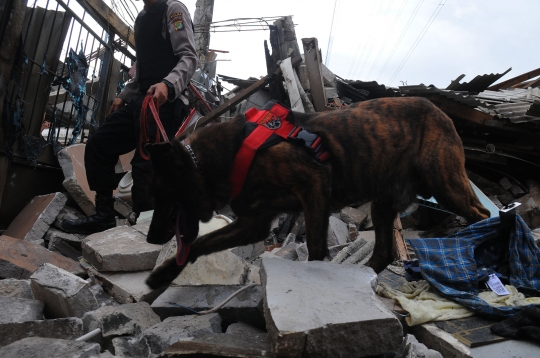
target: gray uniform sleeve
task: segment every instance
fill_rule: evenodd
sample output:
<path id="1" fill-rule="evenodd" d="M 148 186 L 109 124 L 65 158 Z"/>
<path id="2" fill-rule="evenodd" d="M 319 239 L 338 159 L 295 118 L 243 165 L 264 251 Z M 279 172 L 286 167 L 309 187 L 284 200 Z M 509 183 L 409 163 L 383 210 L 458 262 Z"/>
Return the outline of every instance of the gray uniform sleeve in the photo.
<path id="1" fill-rule="evenodd" d="M 187 9 L 181 2 L 174 0 L 167 0 L 168 7 L 166 17 L 167 25 L 166 27 L 169 33 L 174 54 L 180 58 L 178 63 L 169 74 L 164 79 L 172 83 L 175 89 L 176 99 L 180 96 L 182 91 L 189 85 L 189 82 L 196 70 L 198 65 L 198 57 L 196 53 L 192 22 L 190 15 Z"/>
<path id="2" fill-rule="evenodd" d="M 139 96 L 139 88 L 137 80 L 137 74 L 136 72 L 134 78 L 128 81 L 123 89 L 118 96 L 120 98 L 125 102 L 127 103 Z"/>

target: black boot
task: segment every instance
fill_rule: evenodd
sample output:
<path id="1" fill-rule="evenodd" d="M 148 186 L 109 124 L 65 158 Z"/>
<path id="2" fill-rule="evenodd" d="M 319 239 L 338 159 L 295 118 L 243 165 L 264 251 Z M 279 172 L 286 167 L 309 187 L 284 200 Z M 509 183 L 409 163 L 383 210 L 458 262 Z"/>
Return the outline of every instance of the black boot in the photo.
<path id="1" fill-rule="evenodd" d="M 94 215 L 76 220 L 66 220 L 62 221 L 62 227 L 65 231 L 78 234 L 87 235 L 107 230 L 116 226 L 116 222 L 114 208 L 114 200 L 112 197 L 104 195 L 96 194 L 95 202 L 96 204 L 96 213 Z"/>

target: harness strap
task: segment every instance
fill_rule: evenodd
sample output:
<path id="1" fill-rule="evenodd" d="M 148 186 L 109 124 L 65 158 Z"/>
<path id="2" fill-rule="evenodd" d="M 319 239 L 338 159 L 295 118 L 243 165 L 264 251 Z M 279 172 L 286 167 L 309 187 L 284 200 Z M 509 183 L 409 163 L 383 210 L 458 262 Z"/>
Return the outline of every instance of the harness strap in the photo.
<path id="1" fill-rule="evenodd" d="M 140 121 L 140 140 L 139 151 L 143 159 L 148 160 L 150 159 L 144 152 L 143 145 L 150 142 L 147 131 L 148 129 L 149 119 L 147 111 L 149 107 L 155 122 L 157 126 L 156 133 L 156 143 L 160 142 L 163 135 L 163 141 L 169 141 L 168 137 L 165 131 L 161 121 L 155 104 L 153 100 L 153 95 L 147 95 L 144 100 L 141 108 Z"/>

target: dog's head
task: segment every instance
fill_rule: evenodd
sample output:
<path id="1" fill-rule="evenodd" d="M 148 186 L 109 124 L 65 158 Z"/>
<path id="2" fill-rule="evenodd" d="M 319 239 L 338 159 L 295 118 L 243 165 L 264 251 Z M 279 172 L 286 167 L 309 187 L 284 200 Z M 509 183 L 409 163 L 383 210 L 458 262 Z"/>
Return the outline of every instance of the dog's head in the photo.
<path id="1" fill-rule="evenodd" d="M 153 144 L 148 144 L 144 147 L 150 154 L 153 170 L 151 189 L 154 196 L 154 213 L 147 237 L 147 242 L 154 244 L 164 244 L 176 234 L 185 244 L 190 244 L 198 237 L 199 221 L 205 222 L 211 219 L 213 211 L 207 200 L 204 181 L 190 155 L 182 144 L 178 141 Z"/>

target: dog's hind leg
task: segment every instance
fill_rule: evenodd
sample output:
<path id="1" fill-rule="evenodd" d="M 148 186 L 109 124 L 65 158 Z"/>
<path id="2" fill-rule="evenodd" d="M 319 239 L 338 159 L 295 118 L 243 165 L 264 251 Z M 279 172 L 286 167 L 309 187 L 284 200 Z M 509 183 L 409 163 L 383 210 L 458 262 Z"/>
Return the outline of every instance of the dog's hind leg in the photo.
<path id="1" fill-rule="evenodd" d="M 375 245 L 373 253 L 370 259 L 366 265 L 371 267 L 377 273 L 379 273 L 385 269 L 389 264 L 393 262 L 393 235 L 394 221 L 398 213 L 393 207 L 392 202 L 387 200 L 376 200 L 378 199 L 372 201 L 371 208 L 371 214 L 375 232 Z"/>
<path id="2" fill-rule="evenodd" d="M 275 217 L 275 213 L 268 213 L 255 217 L 240 217 L 232 223 L 220 229 L 197 238 L 190 247 L 190 251 L 188 257 L 188 262 L 195 262 L 199 256 L 206 255 L 219 251 L 260 241 L 266 238 L 270 229 L 271 221 Z M 185 266 L 177 266 L 175 257 L 167 260 L 152 272 L 150 276 L 146 281 L 147 285 L 153 288 L 157 288 L 169 285 L 181 272 Z"/>

